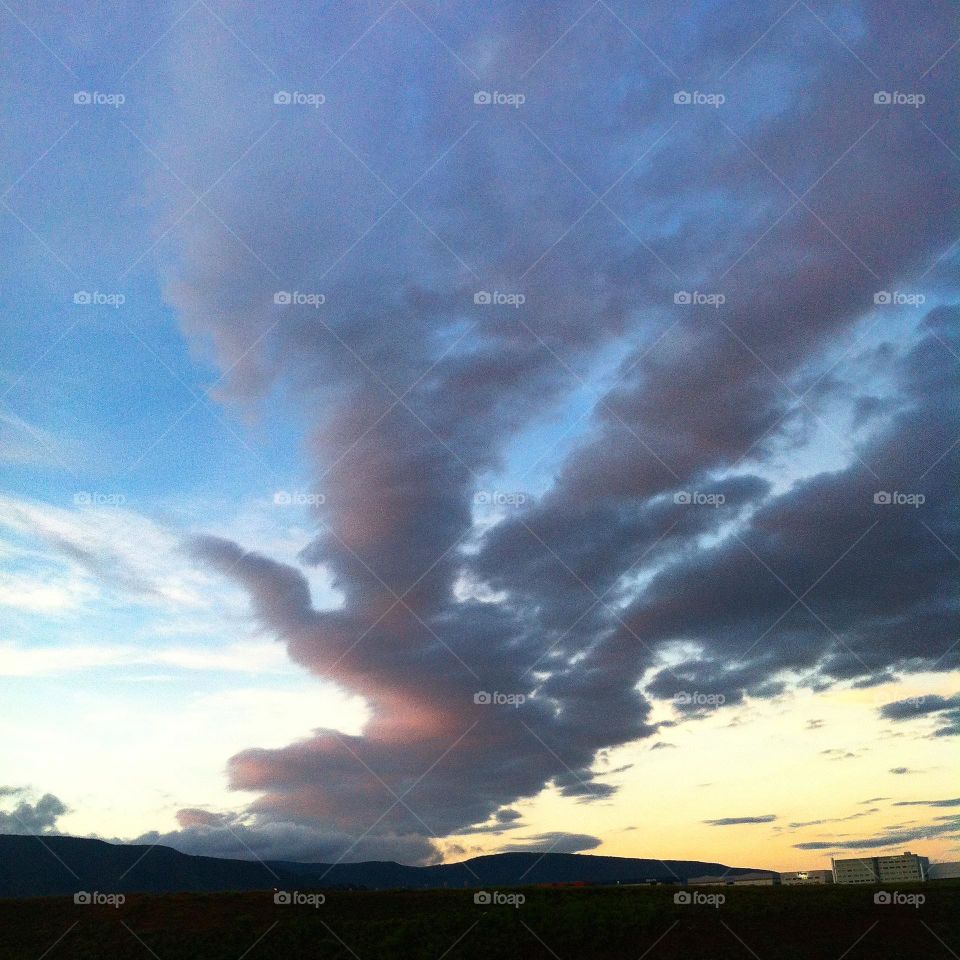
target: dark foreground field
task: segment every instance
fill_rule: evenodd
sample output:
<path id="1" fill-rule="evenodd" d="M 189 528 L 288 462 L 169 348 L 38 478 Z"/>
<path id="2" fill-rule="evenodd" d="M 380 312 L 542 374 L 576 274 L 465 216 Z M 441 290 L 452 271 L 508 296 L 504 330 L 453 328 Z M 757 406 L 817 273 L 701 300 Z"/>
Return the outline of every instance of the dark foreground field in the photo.
<path id="1" fill-rule="evenodd" d="M 275 904 L 273 893 L 130 895 L 122 906 L 75 905 L 68 897 L 0 901 L 0 956 L 5 960 L 148 960 L 266 960 L 322 957 L 326 960 L 412 960 L 526 958 L 541 960 L 580 960 L 594 958 L 753 960 L 887 960 L 955 958 L 960 954 L 960 885 L 931 885 L 902 891 L 923 894 L 926 901 L 919 906 L 874 903 L 874 888 L 702 888 L 701 894 L 724 893 L 723 905 L 674 904 L 675 887 L 515 890 L 527 899 L 520 905 L 475 905 L 473 892 L 328 892 L 321 906 Z"/>

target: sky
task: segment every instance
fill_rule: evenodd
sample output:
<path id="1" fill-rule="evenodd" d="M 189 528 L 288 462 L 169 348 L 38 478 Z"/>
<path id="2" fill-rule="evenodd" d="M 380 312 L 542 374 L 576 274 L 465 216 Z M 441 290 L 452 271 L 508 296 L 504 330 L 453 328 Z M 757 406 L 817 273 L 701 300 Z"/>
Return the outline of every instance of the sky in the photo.
<path id="1" fill-rule="evenodd" d="M 564 2 L 239 3 L 232 0 L 50 4 L 2 0 L 0 172 L 0 832 L 88 835 L 222 856 L 425 864 L 512 849 L 698 859 L 782 870 L 828 866 L 830 857 L 912 850 L 938 860 L 960 859 L 958 520 L 957 76 L 960 24 L 947 2 Z"/>

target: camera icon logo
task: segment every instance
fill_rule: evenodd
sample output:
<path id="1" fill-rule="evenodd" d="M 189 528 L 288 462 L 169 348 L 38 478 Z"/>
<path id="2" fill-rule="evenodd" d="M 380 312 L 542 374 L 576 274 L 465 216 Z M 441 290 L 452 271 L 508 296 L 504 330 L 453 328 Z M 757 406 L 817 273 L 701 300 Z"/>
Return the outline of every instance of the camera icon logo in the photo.
<path id="1" fill-rule="evenodd" d="M 892 103 L 892 97 L 890 93 L 886 91 L 879 91 L 874 94 L 874 103 L 877 105 L 888 105 Z"/>
<path id="2" fill-rule="evenodd" d="M 92 95 L 87 91 L 79 91 L 74 93 L 73 100 L 74 104 L 79 105 L 88 105 L 92 103 Z"/>
<path id="3" fill-rule="evenodd" d="M 278 291 L 274 293 L 273 299 L 274 305 L 289 305 L 292 301 L 292 296 L 290 292 L 284 291 Z"/>
<path id="4" fill-rule="evenodd" d="M 692 97 L 689 92 L 682 90 L 674 93 L 673 98 L 673 102 L 676 104 L 690 104 L 692 101 Z"/>
<path id="5" fill-rule="evenodd" d="M 486 91 L 477 91 L 474 95 L 473 102 L 477 105 L 487 105 L 491 103 L 492 99 L 490 93 Z"/>
<path id="6" fill-rule="evenodd" d="M 480 691 L 475 693 L 473 699 L 475 704 L 482 705 L 488 705 L 492 703 L 492 697 L 490 693 L 486 691 Z"/>
<path id="7" fill-rule="evenodd" d="M 686 491 L 679 491 L 674 494 L 674 504 L 690 504 L 692 500 L 690 492 Z"/>
<path id="8" fill-rule="evenodd" d="M 874 294 L 874 305 L 889 305 L 892 301 L 892 296 L 890 292 L 886 291 L 879 291 Z"/>
<path id="9" fill-rule="evenodd" d="M 887 891 L 877 891 L 874 895 L 874 903 L 880 905 L 890 904 L 892 900 L 891 894 Z"/>
<path id="10" fill-rule="evenodd" d="M 73 298 L 74 304 L 85 305 L 90 305 L 92 301 L 92 297 L 90 293 L 86 291 L 79 291 L 74 293 Z"/>
<path id="11" fill-rule="evenodd" d="M 492 301 L 491 294 L 487 291 L 480 291 L 474 294 L 474 304 L 479 305 L 489 305 Z"/>
<path id="12" fill-rule="evenodd" d="M 692 898 L 690 892 L 686 891 L 679 891 L 674 894 L 673 900 L 674 904 L 682 905 L 692 903 Z"/>
<path id="13" fill-rule="evenodd" d="M 282 90 L 274 93 L 273 100 L 274 104 L 281 105 L 289 105 L 292 101 L 292 96 L 288 91 Z"/>
<path id="14" fill-rule="evenodd" d="M 474 903 L 478 905 L 488 905 L 492 903 L 491 893 L 484 891 L 479 891 L 474 894 Z"/>
<path id="15" fill-rule="evenodd" d="M 674 303 L 680 305 L 686 305 L 692 303 L 692 297 L 690 293 L 686 291 L 679 291 L 674 293 Z"/>
<path id="16" fill-rule="evenodd" d="M 292 504 L 292 495 L 286 491 L 278 491 L 274 493 L 273 499 L 274 505 L 285 506 Z"/>
<path id="17" fill-rule="evenodd" d="M 73 899 L 74 905 L 88 905 L 92 902 L 92 898 L 89 892 L 82 891 L 74 893 Z"/>
<path id="18" fill-rule="evenodd" d="M 874 492 L 873 500 L 874 504 L 885 505 L 892 503 L 892 498 L 890 492 L 885 491 Z"/>
<path id="19" fill-rule="evenodd" d="M 275 891 L 274 894 L 273 900 L 276 905 L 287 905 L 291 904 L 292 900 L 291 894 L 286 891 Z"/>

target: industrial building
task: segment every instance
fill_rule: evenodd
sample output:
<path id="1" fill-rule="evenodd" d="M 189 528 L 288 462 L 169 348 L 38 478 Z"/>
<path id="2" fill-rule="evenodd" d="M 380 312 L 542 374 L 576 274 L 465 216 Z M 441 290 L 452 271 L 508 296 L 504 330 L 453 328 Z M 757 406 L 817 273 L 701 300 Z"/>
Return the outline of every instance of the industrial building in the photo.
<path id="1" fill-rule="evenodd" d="M 784 885 L 820 885 L 831 884 L 834 882 L 832 870 L 824 869 L 816 869 L 814 870 L 798 871 L 783 873 L 780 874 L 780 883 Z"/>
<path id="2" fill-rule="evenodd" d="M 929 867 L 929 858 L 914 855 L 908 851 L 900 855 L 895 855 L 841 859 L 831 858 L 833 881 L 839 884 L 874 884 L 890 882 L 918 883 L 926 880 Z"/>
<path id="3" fill-rule="evenodd" d="M 960 861 L 954 861 L 950 862 L 934 863 L 929 865 L 927 876 L 928 880 L 953 879 L 960 879 Z"/>
<path id="4" fill-rule="evenodd" d="M 687 882 L 689 886 L 771 886 L 779 883 L 779 876 L 773 872 L 750 872 L 734 875 L 709 876 L 691 877 Z"/>

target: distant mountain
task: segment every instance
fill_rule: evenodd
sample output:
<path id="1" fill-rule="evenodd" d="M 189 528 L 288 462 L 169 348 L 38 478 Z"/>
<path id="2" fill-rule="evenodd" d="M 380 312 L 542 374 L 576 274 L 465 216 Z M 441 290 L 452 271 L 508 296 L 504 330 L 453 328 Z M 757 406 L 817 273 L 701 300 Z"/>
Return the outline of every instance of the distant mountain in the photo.
<path id="1" fill-rule="evenodd" d="M 420 867 L 378 861 L 336 864 L 238 860 L 188 855 L 164 846 L 111 844 L 100 840 L 62 836 L 0 835 L 0 898 L 65 895 L 81 891 L 112 893 L 160 892 L 199 892 L 346 887 L 376 889 L 474 888 L 581 882 L 602 884 L 686 881 L 689 877 L 724 874 L 735 876 L 755 870 L 699 861 L 666 861 L 573 854 L 522 852 L 481 856 L 459 863 Z"/>

